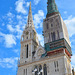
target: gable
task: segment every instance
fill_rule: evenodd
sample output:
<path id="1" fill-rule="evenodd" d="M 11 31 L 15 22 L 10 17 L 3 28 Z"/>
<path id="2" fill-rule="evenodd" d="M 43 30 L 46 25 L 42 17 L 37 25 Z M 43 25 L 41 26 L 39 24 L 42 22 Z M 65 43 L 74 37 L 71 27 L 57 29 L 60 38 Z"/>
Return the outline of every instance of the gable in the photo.
<path id="1" fill-rule="evenodd" d="M 45 51 L 43 47 L 42 46 L 38 46 L 37 50 L 36 48 L 35 56 L 34 54 L 35 59 L 40 59 L 43 53 L 44 55 Z"/>

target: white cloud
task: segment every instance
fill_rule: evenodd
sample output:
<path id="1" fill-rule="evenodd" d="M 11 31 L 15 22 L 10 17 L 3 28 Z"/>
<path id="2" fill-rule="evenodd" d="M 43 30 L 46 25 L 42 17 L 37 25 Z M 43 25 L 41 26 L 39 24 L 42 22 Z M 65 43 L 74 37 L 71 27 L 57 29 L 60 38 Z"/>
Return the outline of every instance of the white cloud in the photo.
<path id="1" fill-rule="evenodd" d="M 15 36 L 15 38 L 16 36 L 19 40 L 22 34 L 23 30 L 25 27 L 27 20 L 27 16 L 17 15 L 14 16 L 16 17 L 12 17 L 13 14 L 9 12 L 8 12 L 7 16 L 4 17 L 6 17 L 8 22 L 7 27 L 7 28 L 10 32 L 11 33 L 12 32 Z"/>
<path id="2" fill-rule="evenodd" d="M 44 18 L 44 12 L 41 10 L 39 10 L 37 15 L 36 13 L 34 16 L 34 24 L 36 28 L 42 27 L 42 22 Z"/>
<path id="3" fill-rule="evenodd" d="M 8 24 L 12 24 L 13 22 L 14 17 L 15 19 L 15 15 L 13 13 L 9 12 L 4 16 L 3 15 L 3 19 L 6 19 L 8 23 Z M 5 25 L 3 22 L 3 27 Z"/>
<path id="4" fill-rule="evenodd" d="M 6 47 L 9 48 L 14 46 L 12 45 L 16 45 L 16 39 L 14 35 L 10 34 L 4 34 L 1 32 L 0 31 L 0 36 L 3 37 L 3 38 L 5 42 L 4 42 Z"/>
<path id="5" fill-rule="evenodd" d="M 12 26 L 13 25 L 7 25 L 7 29 L 12 32 L 16 31 L 15 30 Z"/>
<path id="6" fill-rule="evenodd" d="M 12 57 L 10 58 L 0 58 L 0 66 L 4 68 L 11 68 L 16 69 L 17 65 L 17 63 L 18 57 Z"/>
<path id="7" fill-rule="evenodd" d="M 21 21 L 22 17 L 21 15 L 17 15 L 17 19 L 20 19 Z"/>
<path id="8" fill-rule="evenodd" d="M 67 26 L 69 34 L 70 37 L 75 34 L 75 17 L 72 17 L 72 15 L 67 18 L 69 19 L 64 20 Z"/>
<path id="9" fill-rule="evenodd" d="M 34 4 L 37 5 L 40 1 L 41 0 L 34 0 Z"/>
<path id="10" fill-rule="evenodd" d="M 7 28 L 10 32 L 11 33 L 12 31 L 12 33 L 17 35 L 14 35 L 18 38 L 20 38 L 21 35 L 24 27 L 25 27 L 27 20 L 26 22 L 27 17 L 26 19 L 25 16 L 20 15 L 16 15 L 16 18 L 13 18 L 12 20 L 11 16 L 12 18 L 11 14 L 13 13 L 8 13 L 8 15 L 6 17 L 8 21 Z M 11 17 L 8 17 L 9 16 Z M 15 22 L 15 20 L 16 20 L 16 21 Z"/>
<path id="11" fill-rule="evenodd" d="M 19 39 L 21 36 L 23 31 L 22 31 L 23 28 L 21 29 L 22 26 L 19 25 L 15 25 L 15 27 L 12 27 L 12 25 L 7 25 L 7 28 L 11 32 L 15 34 L 16 33 L 15 37 L 17 37 Z M 22 24 L 20 23 L 20 24 Z M 20 21 L 19 21 L 20 22 Z"/>
<path id="12" fill-rule="evenodd" d="M 1 32 L 0 33 L 0 36 L 3 36 L 6 35 Z"/>
<path id="13" fill-rule="evenodd" d="M 20 0 L 16 1 L 15 5 L 16 3 L 16 10 L 18 13 L 22 13 L 25 14 L 26 13 L 26 9 L 25 11 L 23 4 L 24 6 L 25 2 L 24 0 Z"/>
<path id="14" fill-rule="evenodd" d="M 21 30 L 19 25 L 16 25 L 16 27 L 15 31 L 17 32 L 17 36 L 15 37 L 20 38 L 21 36 L 23 31 Z"/>
<path id="15" fill-rule="evenodd" d="M 67 14 L 67 11 L 64 11 L 64 14 Z"/>
<path id="16" fill-rule="evenodd" d="M 27 1 L 26 6 L 29 7 L 30 3 L 28 2 Z"/>
<path id="17" fill-rule="evenodd" d="M 4 37 L 5 39 L 5 43 L 6 47 L 10 48 L 11 47 L 14 45 L 16 45 L 16 39 L 14 35 L 10 34 L 6 34 Z"/>
<path id="18" fill-rule="evenodd" d="M 44 46 L 44 39 L 42 35 L 43 34 L 37 34 L 39 40 L 42 46 Z"/>
<path id="19" fill-rule="evenodd" d="M 25 0 L 18 0 L 18 2 L 17 0 L 15 4 L 16 6 L 16 11 L 19 13 L 26 14 L 27 13 L 27 9 L 26 11 L 25 6 L 28 7 L 29 6 L 29 2 L 25 2 Z"/>
<path id="20" fill-rule="evenodd" d="M 12 51 L 17 54 L 18 55 L 19 55 L 19 51 L 20 50 L 16 49 Z"/>
<path id="21" fill-rule="evenodd" d="M 12 18 L 16 16 L 10 12 L 9 13 L 8 11 L 7 16 Z"/>

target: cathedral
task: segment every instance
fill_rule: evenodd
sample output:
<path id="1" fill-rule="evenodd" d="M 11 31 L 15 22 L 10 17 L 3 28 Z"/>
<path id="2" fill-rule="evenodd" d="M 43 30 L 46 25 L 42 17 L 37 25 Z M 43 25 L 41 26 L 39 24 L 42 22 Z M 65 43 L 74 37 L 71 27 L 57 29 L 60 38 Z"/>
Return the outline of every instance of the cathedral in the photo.
<path id="1" fill-rule="evenodd" d="M 43 21 L 43 31 L 44 43 L 44 47 L 42 47 L 42 46 L 39 42 L 36 30 L 35 31 L 35 27 L 33 21 L 31 6 L 31 1 L 30 4 L 28 18 L 27 23 L 24 30 L 22 34 L 20 43 L 21 43 L 20 60 L 18 63 L 18 70 L 17 75 L 72 75 L 71 66 L 71 57 L 72 55 L 71 46 L 68 34 L 67 28 L 58 10 L 57 6 L 55 2 L 55 0 L 48 0 L 47 3 L 47 13 L 46 17 Z"/>

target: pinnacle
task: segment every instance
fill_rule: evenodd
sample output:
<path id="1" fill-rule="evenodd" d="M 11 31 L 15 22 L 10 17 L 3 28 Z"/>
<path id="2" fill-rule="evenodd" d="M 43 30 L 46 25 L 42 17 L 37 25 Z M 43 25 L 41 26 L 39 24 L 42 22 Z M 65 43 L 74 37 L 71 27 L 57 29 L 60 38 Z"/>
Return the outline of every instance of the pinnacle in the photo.
<path id="1" fill-rule="evenodd" d="M 31 1 L 30 3 L 29 10 L 28 18 L 27 27 L 31 27 L 29 26 L 34 27 L 32 15 L 31 5 Z"/>
<path id="2" fill-rule="evenodd" d="M 31 12 L 31 1 L 30 3 L 29 12 Z"/>

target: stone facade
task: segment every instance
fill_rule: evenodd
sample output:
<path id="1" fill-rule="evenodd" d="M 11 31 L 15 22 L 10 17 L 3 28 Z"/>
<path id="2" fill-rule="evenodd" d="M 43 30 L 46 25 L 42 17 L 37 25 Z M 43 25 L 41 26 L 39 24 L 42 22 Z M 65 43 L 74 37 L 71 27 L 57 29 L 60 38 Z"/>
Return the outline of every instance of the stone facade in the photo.
<path id="1" fill-rule="evenodd" d="M 63 53 L 61 54 L 61 53 L 60 54 L 57 54 L 53 56 L 50 56 L 50 57 L 48 56 L 49 57 L 39 58 L 39 59 L 35 59 L 33 61 L 30 62 L 22 63 L 18 65 L 18 75 L 35 75 L 34 73 L 31 72 L 35 69 L 35 66 L 37 66 L 38 68 L 37 69 L 39 71 L 39 66 L 41 65 L 42 66 L 42 70 L 44 68 L 44 64 L 46 64 L 46 67 L 47 67 L 47 75 L 71 75 L 71 64 L 70 64 L 70 59 L 67 57 L 67 55 Z M 42 72 L 42 75 L 45 75 L 44 72 Z M 56 63 L 56 67 L 55 67 L 55 63 Z M 26 70 L 27 70 L 27 74 L 26 74 Z M 58 66 L 57 66 L 57 63 L 58 63 Z M 24 73 L 24 70 L 25 70 L 25 73 Z M 43 70 L 44 71 L 44 70 Z"/>
<path id="2" fill-rule="evenodd" d="M 55 32 L 56 36 L 56 40 L 63 38 L 65 38 L 69 44 L 70 46 L 69 36 L 68 35 L 67 28 L 65 24 L 60 15 L 61 14 L 58 14 L 51 16 L 45 19 L 44 18 L 43 27 L 44 39 L 44 43 L 52 42 L 52 40 L 51 33 L 54 32 Z M 48 27 L 47 28 L 47 26 L 48 26 Z"/>
<path id="3" fill-rule="evenodd" d="M 65 46 L 65 49 L 64 47 L 52 50 L 53 51 L 49 51 L 45 50 L 45 48 L 41 46 L 38 40 L 37 34 L 34 26 L 33 21 L 31 7 L 31 2 L 30 5 L 28 19 L 27 24 L 25 28 L 21 37 L 21 46 L 20 61 L 18 63 L 18 70 L 17 75 L 72 75 L 71 72 L 72 74 L 71 69 L 71 63 L 70 65 L 71 60 L 70 55 Z M 43 20 L 43 28 L 44 44 L 48 43 L 47 44 L 56 40 L 58 40 L 64 38 L 65 38 L 69 45 L 70 45 L 70 43 L 67 30 L 66 26 L 61 17 L 60 14 L 57 14 L 50 16 Z M 55 38 L 50 35 L 54 32 L 56 36 Z"/>

